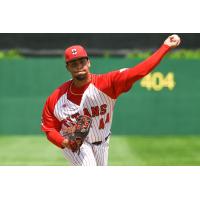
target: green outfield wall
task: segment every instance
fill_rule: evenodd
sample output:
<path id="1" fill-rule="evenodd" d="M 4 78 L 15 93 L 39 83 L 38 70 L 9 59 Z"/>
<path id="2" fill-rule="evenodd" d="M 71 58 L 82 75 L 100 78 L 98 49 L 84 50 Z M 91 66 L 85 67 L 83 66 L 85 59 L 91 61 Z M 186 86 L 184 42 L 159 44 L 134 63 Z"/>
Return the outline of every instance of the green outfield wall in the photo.
<path id="1" fill-rule="evenodd" d="M 136 83 L 129 92 L 120 96 L 116 104 L 113 122 L 112 131 L 115 134 L 200 134 L 200 60 L 171 60 L 165 58 L 160 64 L 152 73 Z M 69 74 L 65 69 L 64 59 L 60 58 L 25 58 L 27 59 L 9 60 L 0 60 L 0 134 L 41 134 L 40 127 L 40 118 L 44 102 L 48 95 L 58 86 L 70 78 Z M 91 58 L 92 65 L 91 70 L 94 73 L 104 73 L 113 70 L 133 66 L 142 61 L 137 59 L 111 58 Z"/>

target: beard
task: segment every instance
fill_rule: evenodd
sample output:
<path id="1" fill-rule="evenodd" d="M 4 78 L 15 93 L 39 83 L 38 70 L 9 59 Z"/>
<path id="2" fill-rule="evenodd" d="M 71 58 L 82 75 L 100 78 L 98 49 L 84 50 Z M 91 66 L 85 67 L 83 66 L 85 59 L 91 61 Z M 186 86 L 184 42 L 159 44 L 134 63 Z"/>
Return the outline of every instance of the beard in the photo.
<path id="1" fill-rule="evenodd" d="M 82 81 L 86 79 L 87 77 L 87 75 L 85 74 L 81 74 L 83 75 L 78 75 L 75 77 L 78 81 Z"/>

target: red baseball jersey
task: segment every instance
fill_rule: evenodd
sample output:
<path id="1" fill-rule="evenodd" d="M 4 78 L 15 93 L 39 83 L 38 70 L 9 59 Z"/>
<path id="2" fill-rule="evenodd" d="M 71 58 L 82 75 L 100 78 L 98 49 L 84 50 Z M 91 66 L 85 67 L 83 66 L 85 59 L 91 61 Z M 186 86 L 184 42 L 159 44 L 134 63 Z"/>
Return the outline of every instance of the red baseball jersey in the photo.
<path id="1" fill-rule="evenodd" d="M 66 130 L 70 126 L 74 125 L 76 118 L 80 115 L 87 115 L 92 117 L 92 125 L 88 136 L 86 139 L 87 142 L 91 143 L 99 141 L 103 141 L 110 133 L 113 115 L 114 107 L 116 101 L 119 95 L 130 90 L 133 84 L 138 80 L 146 75 L 153 70 L 163 57 L 170 49 L 167 45 L 162 45 L 155 53 L 146 60 L 135 66 L 131 68 L 126 68 L 99 75 L 91 74 L 91 82 L 87 84 L 80 88 L 77 88 L 73 85 L 72 80 L 67 81 L 55 90 L 48 98 L 46 102 L 43 110 L 42 119 L 42 130 L 47 134 L 47 138 L 53 143 L 58 146 L 62 148 L 62 142 L 64 139 L 63 134 Z"/>

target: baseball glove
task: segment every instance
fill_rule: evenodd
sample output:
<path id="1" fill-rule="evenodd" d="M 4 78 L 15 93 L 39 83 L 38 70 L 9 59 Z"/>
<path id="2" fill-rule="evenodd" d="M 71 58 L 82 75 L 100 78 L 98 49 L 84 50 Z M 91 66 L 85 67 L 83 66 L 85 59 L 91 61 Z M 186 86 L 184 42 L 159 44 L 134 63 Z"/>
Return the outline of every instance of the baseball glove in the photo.
<path id="1" fill-rule="evenodd" d="M 92 120 L 92 118 L 85 115 L 80 115 L 77 119 L 76 123 L 74 127 L 74 132 L 70 133 L 67 133 L 63 136 L 66 137 L 69 141 L 69 146 L 72 151 L 72 152 L 76 152 L 80 153 L 80 148 L 88 134 L 91 126 Z"/>

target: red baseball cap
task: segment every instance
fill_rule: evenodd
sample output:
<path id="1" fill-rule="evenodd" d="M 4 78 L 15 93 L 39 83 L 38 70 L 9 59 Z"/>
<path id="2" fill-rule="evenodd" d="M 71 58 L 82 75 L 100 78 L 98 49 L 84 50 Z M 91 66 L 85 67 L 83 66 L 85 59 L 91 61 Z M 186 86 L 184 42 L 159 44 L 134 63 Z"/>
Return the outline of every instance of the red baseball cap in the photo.
<path id="1" fill-rule="evenodd" d="M 81 58 L 88 58 L 87 52 L 86 51 L 82 46 L 78 45 L 73 45 L 75 46 L 71 46 L 65 50 L 65 58 L 66 62 L 68 62 Z"/>

